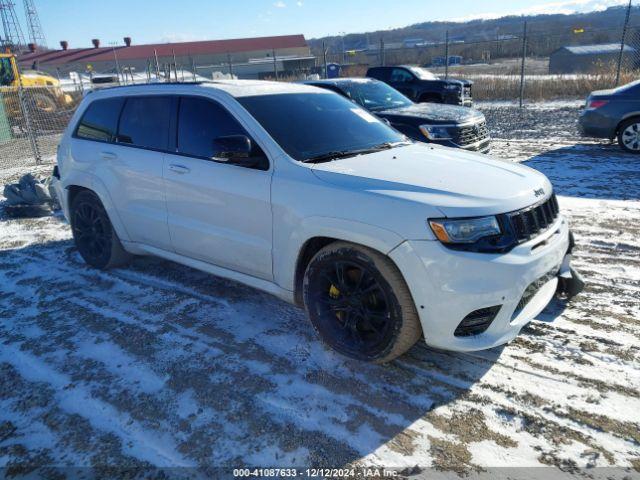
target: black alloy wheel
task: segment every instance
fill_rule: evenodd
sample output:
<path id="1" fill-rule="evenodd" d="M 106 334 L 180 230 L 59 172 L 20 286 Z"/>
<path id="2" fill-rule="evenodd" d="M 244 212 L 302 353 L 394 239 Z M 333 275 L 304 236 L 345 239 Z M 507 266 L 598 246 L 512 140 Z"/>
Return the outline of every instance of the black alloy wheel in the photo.
<path id="1" fill-rule="evenodd" d="M 330 248 L 328 252 L 319 252 L 310 263 L 305 278 L 305 303 L 313 324 L 324 341 L 337 351 L 352 358 L 369 361 L 388 361 L 408 349 L 418 339 L 420 330 L 413 302 L 405 309 L 410 312 L 405 315 L 392 284 L 396 286 L 395 290 L 406 289 L 403 280 L 401 286 L 393 274 L 389 282 L 370 256 L 380 255 L 378 262 L 383 262 L 383 269 L 392 268 L 399 273 L 387 258 L 367 249 L 342 243 L 342 248 Z M 402 325 L 411 326 L 408 341 Z M 411 296 L 403 291 L 403 298 Z M 418 335 L 414 334 L 417 326 Z"/>
<path id="2" fill-rule="evenodd" d="M 102 269 L 124 264 L 129 258 L 129 254 L 125 252 L 113 228 L 106 211 L 96 194 L 88 190 L 84 190 L 77 194 L 72 203 L 70 217 L 73 236 L 79 252 L 87 264 Z"/>

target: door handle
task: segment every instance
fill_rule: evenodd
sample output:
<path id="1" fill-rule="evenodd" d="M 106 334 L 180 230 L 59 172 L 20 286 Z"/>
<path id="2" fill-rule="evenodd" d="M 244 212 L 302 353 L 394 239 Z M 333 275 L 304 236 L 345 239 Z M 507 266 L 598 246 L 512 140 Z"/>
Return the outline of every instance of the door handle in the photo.
<path id="1" fill-rule="evenodd" d="M 189 173 L 191 169 L 183 165 L 174 164 L 170 164 L 168 169 L 176 173 L 181 174 Z"/>
<path id="2" fill-rule="evenodd" d="M 118 158 L 116 154 L 111 152 L 101 152 L 100 155 L 101 158 L 105 160 L 114 160 Z"/>

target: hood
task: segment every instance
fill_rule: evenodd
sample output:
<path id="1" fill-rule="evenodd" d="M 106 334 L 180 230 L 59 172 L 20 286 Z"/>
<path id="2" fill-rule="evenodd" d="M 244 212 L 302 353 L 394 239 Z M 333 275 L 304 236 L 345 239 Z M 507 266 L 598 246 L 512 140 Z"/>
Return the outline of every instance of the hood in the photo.
<path id="1" fill-rule="evenodd" d="M 525 208 L 549 196 L 552 190 L 551 184 L 542 173 L 519 164 L 492 159 L 487 156 L 445 147 L 417 142 L 408 146 L 313 165 L 312 171 L 319 179 L 340 187 L 394 197 L 435 207 L 446 217 L 459 217 L 498 214 Z"/>
<path id="2" fill-rule="evenodd" d="M 395 116 L 412 117 L 427 120 L 434 123 L 449 124 L 453 123 L 457 124 L 484 120 L 484 115 L 480 112 L 470 108 L 446 104 L 430 103 L 420 103 L 398 108 L 373 112 L 382 116 Z"/>
<path id="3" fill-rule="evenodd" d="M 465 86 L 472 86 L 474 82 L 466 79 L 452 78 L 451 77 L 447 79 L 443 79 L 444 81 L 449 83 L 454 82 L 459 82 L 463 84 Z"/>

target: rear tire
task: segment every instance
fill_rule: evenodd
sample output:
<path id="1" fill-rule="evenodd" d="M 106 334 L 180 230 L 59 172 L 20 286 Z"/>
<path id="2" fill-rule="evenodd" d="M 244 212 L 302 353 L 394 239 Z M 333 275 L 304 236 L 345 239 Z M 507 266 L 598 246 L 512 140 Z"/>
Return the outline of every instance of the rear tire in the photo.
<path id="1" fill-rule="evenodd" d="M 303 288 L 305 306 L 310 320 L 323 341 L 336 351 L 351 358 L 376 363 L 388 362 L 403 354 L 413 346 L 421 336 L 422 331 L 415 305 L 408 288 L 399 270 L 389 258 L 369 248 L 344 242 L 335 242 L 321 249 L 310 261 L 305 273 Z"/>
<path id="2" fill-rule="evenodd" d="M 640 117 L 632 118 L 625 121 L 619 126 L 617 137 L 618 143 L 622 149 L 628 152 L 636 154 L 640 154 Z"/>
<path id="3" fill-rule="evenodd" d="M 74 197 L 70 210 L 71 227 L 76 247 L 87 264 L 100 269 L 106 269 L 123 265 L 129 261 L 131 256 L 123 247 L 98 196 L 93 191 L 83 190 Z"/>

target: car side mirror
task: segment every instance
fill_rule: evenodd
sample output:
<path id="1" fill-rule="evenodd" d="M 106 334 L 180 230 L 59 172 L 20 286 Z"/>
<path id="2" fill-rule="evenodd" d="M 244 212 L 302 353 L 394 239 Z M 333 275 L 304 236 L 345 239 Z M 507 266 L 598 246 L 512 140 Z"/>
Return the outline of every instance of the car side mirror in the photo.
<path id="1" fill-rule="evenodd" d="M 252 156 L 253 146 L 250 138 L 245 135 L 230 135 L 217 137 L 213 141 L 213 149 L 212 160 L 245 167 L 257 167 L 265 159 L 261 156 Z"/>
<path id="2" fill-rule="evenodd" d="M 213 158 L 224 161 L 239 158 L 245 158 L 249 157 L 252 149 L 251 141 L 246 135 L 229 135 L 215 138 L 213 141 Z"/>

